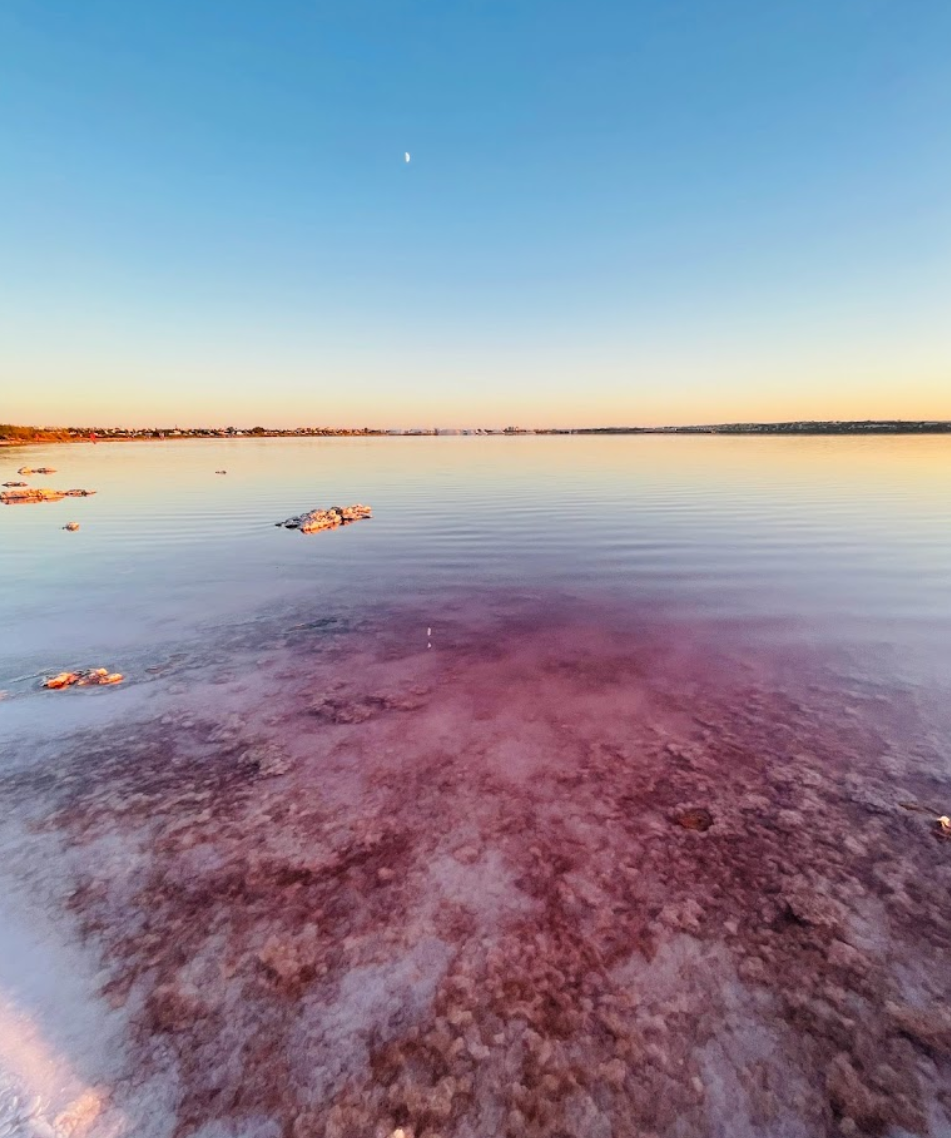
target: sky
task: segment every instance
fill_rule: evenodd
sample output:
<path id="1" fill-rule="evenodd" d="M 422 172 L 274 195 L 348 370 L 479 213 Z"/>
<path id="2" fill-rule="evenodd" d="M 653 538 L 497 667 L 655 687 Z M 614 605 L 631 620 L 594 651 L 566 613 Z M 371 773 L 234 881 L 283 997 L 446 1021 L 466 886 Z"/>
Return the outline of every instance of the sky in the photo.
<path id="1" fill-rule="evenodd" d="M 951 5 L 945 0 L 354 0 L 171 0 L 145 5 L 119 0 L 5 0 L 0 7 L 0 421 L 46 425 L 578 426 L 854 417 L 951 418 Z"/>

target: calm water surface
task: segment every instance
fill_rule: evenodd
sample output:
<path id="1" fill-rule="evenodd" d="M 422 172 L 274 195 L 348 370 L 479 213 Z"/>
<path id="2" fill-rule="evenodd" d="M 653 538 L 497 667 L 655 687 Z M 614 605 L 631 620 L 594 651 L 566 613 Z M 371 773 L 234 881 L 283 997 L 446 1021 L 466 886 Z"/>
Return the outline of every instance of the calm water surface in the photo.
<path id="1" fill-rule="evenodd" d="M 792 439 L 517 437 L 497 438 L 283 440 L 80 445 L 0 452 L 4 473 L 13 478 L 19 465 L 58 467 L 56 475 L 32 478 L 32 484 L 96 489 L 96 498 L 0 509 L 0 675 L 56 662 L 64 651 L 112 651 L 146 637 L 172 637 L 292 598 L 334 603 L 349 595 L 370 602 L 408 596 L 439 597 L 486 586 L 552 588 L 640 601 L 654 598 L 703 616 L 808 622 L 811 631 L 907 638 L 946 631 L 951 613 L 951 445 L 942 437 Z M 374 506 L 373 522 L 306 539 L 274 528 L 273 522 L 306 509 L 360 501 Z M 70 519 L 82 524 L 77 534 L 60 531 Z"/>
<path id="2" fill-rule="evenodd" d="M 487 437 L 98 444 L 0 451 L 4 482 L 22 465 L 57 467 L 31 484 L 97 490 L 96 497 L 0 510 L 0 1136 L 31 1138 L 818 1138 L 951 1136 L 951 847 L 937 819 L 951 809 L 951 447 L 947 438 Z M 307 537 L 274 524 L 306 509 L 359 502 L 373 506 L 373 520 Z M 100 665 L 127 676 L 117 688 L 41 691 L 43 674 Z"/>

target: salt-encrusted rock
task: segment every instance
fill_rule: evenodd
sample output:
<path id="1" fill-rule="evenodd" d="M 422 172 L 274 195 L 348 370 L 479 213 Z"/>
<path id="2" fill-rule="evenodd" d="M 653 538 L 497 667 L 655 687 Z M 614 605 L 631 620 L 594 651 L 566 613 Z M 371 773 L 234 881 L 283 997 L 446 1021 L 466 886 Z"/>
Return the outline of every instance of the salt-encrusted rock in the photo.
<path id="1" fill-rule="evenodd" d="M 333 528 L 372 516 L 371 507 L 358 504 L 353 506 L 343 507 L 335 506 L 325 511 L 317 509 L 275 524 L 290 529 L 297 529 L 304 534 Z"/>
<path id="2" fill-rule="evenodd" d="M 816 887 L 803 880 L 790 882 L 781 895 L 781 900 L 795 919 L 804 924 L 835 931 L 847 924 L 847 915 L 842 905 Z"/>
<path id="3" fill-rule="evenodd" d="M 58 501 L 66 497 L 84 497 L 94 495 L 95 491 L 80 489 L 75 489 L 64 491 L 39 488 L 18 488 L 4 491 L 0 494 L 0 501 L 4 504 L 27 504 L 50 501 Z"/>
<path id="4" fill-rule="evenodd" d="M 888 1002 L 884 1005 L 886 1012 L 898 1030 L 929 1050 L 944 1055 L 951 1054 L 951 1013 L 936 1003 L 924 1008 L 920 1008 Z"/>
<path id="5" fill-rule="evenodd" d="M 277 744 L 254 744 L 243 751 L 239 757 L 240 764 L 245 768 L 249 768 L 262 777 L 276 777 L 286 773 L 290 768 L 290 758 L 285 748 Z"/>
<path id="6" fill-rule="evenodd" d="M 674 811 L 671 819 L 685 829 L 702 832 L 708 830 L 714 823 L 714 819 L 710 811 L 703 807 L 690 807 Z"/>
<path id="7" fill-rule="evenodd" d="M 18 474 L 26 476 L 34 474 L 48 475 L 56 472 L 55 468 L 40 467 L 36 468 L 23 467 L 18 470 Z"/>
<path id="8" fill-rule="evenodd" d="M 123 675 L 118 673 L 110 673 L 104 668 L 84 669 L 74 672 L 63 672 L 44 680 L 42 686 L 45 688 L 54 690 L 74 686 L 90 686 L 111 685 L 119 683 L 124 679 Z"/>
<path id="9" fill-rule="evenodd" d="M 62 528 L 67 531 L 72 532 L 78 531 L 80 527 L 79 523 L 73 522 L 69 522 Z"/>
<path id="10" fill-rule="evenodd" d="M 44 489 L 19 488 L 21 489 L 13 489 L 0 493 L 0 502 L 7 504 L 23 504 L 47 501 L 59 501 L 65 496 L 64 492 Z"/>
<path id="11" fill-rule="evenodd" d="M 17 481 L 8 481 L 3 483 L 3 487 L 26 487 L 28 483 Z"/>

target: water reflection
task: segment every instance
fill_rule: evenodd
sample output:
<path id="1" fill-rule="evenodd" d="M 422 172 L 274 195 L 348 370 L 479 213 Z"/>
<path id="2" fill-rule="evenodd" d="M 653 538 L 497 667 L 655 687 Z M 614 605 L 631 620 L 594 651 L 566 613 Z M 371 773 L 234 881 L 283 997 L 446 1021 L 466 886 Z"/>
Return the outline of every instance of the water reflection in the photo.
<path id="1" fill-rule="evenodd" d="M 16 1135 L 247 1138 L 613 1135 L 944 1133 L 950 1126 L 939 1060 L 950 1040 L 949 915 L 939 903 L 949 849 L 935 820 L 951 806 L 949 602 L 951 465 L 946 440 L 566 439 L 518 438 L 149 444 L 31 452 L 98 490 L 78 534 L 63 536 L 55 506 L 0 512 L 3 762 L 0 1073 L 43 1100 L 28 1116 L 0 1104 L 0 1124 Z M 375 506 L 372 522 L 306 538 L 271 524 L 301 509 L 360 500 Z M 37 690 L 35 671 L 102 664 L 128 677 L 115 689 Z M 25 1042 L 15 1056 L 2 1033 L 12 1023 Z"/>

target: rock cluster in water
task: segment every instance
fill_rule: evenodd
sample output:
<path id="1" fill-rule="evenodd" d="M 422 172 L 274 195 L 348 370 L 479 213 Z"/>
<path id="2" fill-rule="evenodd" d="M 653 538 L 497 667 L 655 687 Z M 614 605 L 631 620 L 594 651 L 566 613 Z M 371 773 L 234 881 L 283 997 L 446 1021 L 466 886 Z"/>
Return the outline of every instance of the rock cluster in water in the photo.
<path id="1" fill-rule="evenodd" d="M 17 481 L 8 481 L 3 483 L 3 487 L 26 487 L 28 483 Z"/>
<path id="2" fill-rule="evenodd" d="M 83 489 L 72 489 L 64 491 L 38 488 L 18 488 L 4 491 L 0 495 L 0 501 L 4 504 L 26 504 L 49 501 L 58 501 L 66 497 L 84 497 L 94 495 L 95 491 Z"/>
<path id="3" fill-rule="evenodd" d="M 26 476 L 34 474 L 47 475 L 57 473 L 55 468 L 42 467 L 36 468 L 23 467 L 18 469 L 18 474 Z"/>
<path id="4" fill-rule="evenodd" d="M 352 506 L 344 507 L 335 506 L 326 511 L 317 509 L 275 524 L 290 529 L 297 529 L 301 532 L 308 533 L 334 528 L 373 516 L 371 508 L 365 505 L 357 504 Z"/>
<path id="5" fill-rule="evenodd" d="M 42 687 L 53 690 L 74 686 L 93 686 L 110 685 L 120 683 L 124 677 L 119 673 L 109 673 L 104 667 L 95 669 L 84 669 L 73 672 L 62 672 L 44 680 Z"/>

